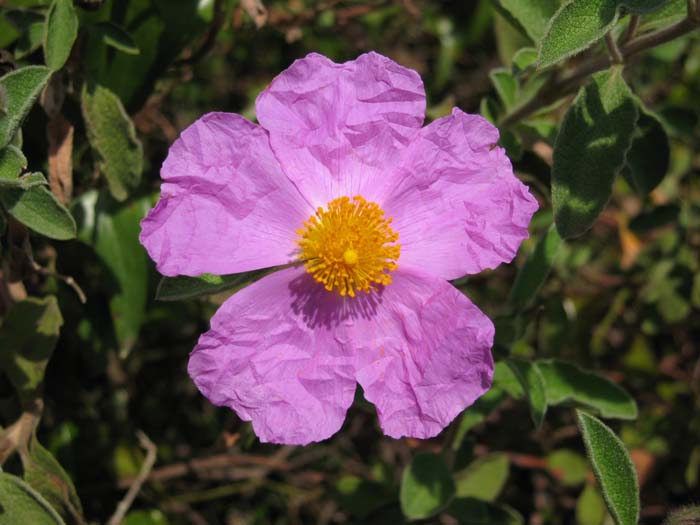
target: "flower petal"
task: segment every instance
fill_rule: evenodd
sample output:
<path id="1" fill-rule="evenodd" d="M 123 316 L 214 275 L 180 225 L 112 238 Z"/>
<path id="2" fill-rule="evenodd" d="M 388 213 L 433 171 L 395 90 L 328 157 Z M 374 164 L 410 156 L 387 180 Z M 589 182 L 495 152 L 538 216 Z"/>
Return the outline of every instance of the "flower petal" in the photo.
<path id="1" fill-rule="evenodd" d="M 339 430 L 354 398 L 355 383 L 352 357 L 335 337 L 335 325 L 321 319 L 310 310 L 333 311 L 338 296 L 327 292 L 300 268 L 290 268 L 271 274 L 234 295 L 223 304 L 211 320 L 211 329 L 201 337 L 190 357 L 188 371 L 201 392 L 215 405 L 231 407 L 242 419 L 252 421 L 254 431 L 263 442 L 304 444 L 325 439 Z"/>
<path id="2" fill-rule="evenodd" d="M 393 282 L 385 287 L 381 295 L 381 302 L 372 320 L 358 319 L 348 335 L 357 351 L 356 378 L 363 388 L 365 397 L 376 405 L 381 427 L 386 434 L 395 438 L 406 436 L 426 439 L 436 435 L 489 388 L 492 380 L 493 362 L 490 351 L 494 334 L 493 323 L 468 298 L 447 282 L 424 273 L 403 268 L 393 273 Z"/>
<path id="3" fill-rule="evenodd" d="M 285 264 L 293 260 L 296 248 L 295 231 L 314 212 L 282 171 L 270 148 L 266 131 L 236 114 L 209 113 L 184 130 L 173 145 L 162 167 L 161 200 L 142 222 L 140 240 L 163 275 L 199 275 L 203 273 L 226 274 Z"/>
<path id="4" fill-rule="evenodd" d="M 522 241 L 528 237 L 528 225 L 539 204 L 525 186 L 514 176 L 511 164 L 502 148 L 494 146 L 498 139 L 498 130 L 480 116 L 466 114 L 455 108 L 450 116 L 439 119 L 422 129 L 420 134 L 404 151 L 389 187 L 389 193 L 380 201 L 388 217 L 393 217 L 392 227 L 399 233 L 402 254 L 398 264 L 421 268 L 447 280 L 482 271 L 513 259 Z"/>
<path id="5" fill-rule="evenodd" d="M 286 173 L 316 208 L 339 196 L 360 194 L 371 201 L 373 188 L 383 181 L 399 150 L 407 145 L 422 125 L 425 111 L 425 94 L 422 81 L 415 71 L 400 66 L 388 58 L 373 52 L 342 64 L 337 64 L 319 54 L 311 54 L 297 61 L 275 78 L 268 88 L 261 93 L 256 102 L 256 113 L 261 125 L 269 131 L 272 146 Z"/>

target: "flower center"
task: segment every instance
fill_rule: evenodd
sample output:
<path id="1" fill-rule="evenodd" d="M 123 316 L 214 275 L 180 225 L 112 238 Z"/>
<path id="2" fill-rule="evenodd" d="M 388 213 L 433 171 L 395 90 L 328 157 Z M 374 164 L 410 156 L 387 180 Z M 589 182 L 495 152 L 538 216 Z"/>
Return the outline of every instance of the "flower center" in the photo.
<path id="1" fill-rule="evenodd" d="M 319 207 L 314 215 L 304 222 L 304 228 L 296 231 L 302 237 L 297 241 L 301 249 L 300 257 L 308 273 L 328 291 L 337 290 L 340 295 L 354 297 L 358 290 L 368 293 L 376 288 L 376 285 L 387 285 L 391 283 L 390 272 L 398 267 L 396 263 L 400 255 L 400 245 L 394 244 L 400 235 L 390 228 L 391 218 L 385 218 L 384 212 L 376 203 L 367 201 L 361 196 L 350 197 L 345 196 L 333 200 L 327 204 L 326 209 Z"/>

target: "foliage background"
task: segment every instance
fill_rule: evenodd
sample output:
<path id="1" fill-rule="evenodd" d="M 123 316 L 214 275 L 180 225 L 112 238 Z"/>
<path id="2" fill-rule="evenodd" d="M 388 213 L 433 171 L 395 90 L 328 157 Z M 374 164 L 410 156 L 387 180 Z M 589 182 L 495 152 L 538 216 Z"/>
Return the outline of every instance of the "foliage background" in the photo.
<path id="1" fill-rule="evenodd" d="M 107 523 L 145 462 L 143 432 L 157 448 L 157 462 L 125 518 L 126 525 L 199 524 L 401 523 L 412 516 L 432 523 L 485 523 L 578 524 L 627 523 L 600 496 L 611 492 L 589 467 L 573 405 L 598 413 L 623 441 L 639 476 L 642 524 L 660 524 L 672 509 L 697 502 L 700 478 L 700 275 L 698 271 L 700 244 L 700 49 L 697 29 L 629 58 L 620 74 L 663 129 L 628 156 L 624 176 L 614 177 L 622 166 L 597 165 L 585 135 L 605 128 L 599 114 L 578 141 L 554 140 L 583 76 L 566 89 L 555 83 L 591 58 L 609 56 L 600 38 L 608 32 L 623 40 L 631 19 L 639 21 L 639 33 L 673 25 L 686 16 L 686 2 L 646 2 L 638 17 L 630 0 L 585 41 L 585 54 L 566 58 L 577 44 L 564 39 L 555 66 L 536 73 L 522 47 L 536 48 L 559 1 L 533 3 L 553 9 L 548 15 L 518 12 L 517 2 L 484 0 L 460 2 L 428 0 L 325 1 L 89 0 L 78 1 L 0 0 L 0 67 L 3 74 L 31 64 L 48 64 L 54 72 L 12 143 L 22 149 L 27 163 L 2 186 L 2 248 L 0 422 L 5 428 L 0 443 L 3 470 L 20 476 L 51 505 L 66 523 Z M 140 220 L 158 197 L 160 163 L 180 131 L 206 111 L 232 111 L 253 119 L 256 94 L 295 59 L 315 50 L 339 62 L 373 49 L 422 74 L 428 95 L 428 120 L 448 114 L 453 106 L 497 120 L 517 173 L 542 203 L 518 258 L 512 264 L 454 282 L 497 323 L 497 376 L 495 389 L 434 440 L 396 440 L 381 436 L 373 409 L 359 394 L 341 432 L 326 442 L 303 448 L 263 445 L 233 413 L 211 406 L 196 390 L 185 372 L 186 358 L 219 304 L 254 276 L 163 284 L 137 240 Z M 589 216 L 592 229 L 565 242 L 553 230 L 552 184 L 577 186 L 570 173 L 593 183 L 593 200 L 609 201 L 604 186 L 614 184 L 610 203 Z M 2 478 L 0 523 L 18 523 L 26 510 Z M 67 212 L 18 173 L 46 173 L 52 194 L 76 220 L 75 236 Z M 508 117 L 530 97 L 542 102 L 536 113 Z M 46 23 L 54 12 L 61 35 L 47 37 Z M 12 92 L 2 89 L 0 108 L 8 115 Z M 566 360 L 604 379 L 549 359 Z M 24 198 L 37 199 L 38 207 L 20 208 Z M 77 36 L 71 34 L 72 8 L 78 18 Z M 629 508 L 636 495 L 624 494 Z"/>

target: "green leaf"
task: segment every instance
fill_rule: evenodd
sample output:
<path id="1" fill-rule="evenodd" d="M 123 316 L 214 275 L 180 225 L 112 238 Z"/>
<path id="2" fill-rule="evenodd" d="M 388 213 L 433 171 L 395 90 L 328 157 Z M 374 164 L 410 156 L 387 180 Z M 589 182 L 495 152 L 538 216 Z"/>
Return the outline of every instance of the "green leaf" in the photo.
<path id="1" fill-rule="evenodd" d="M 507 110 L 512 108 L 517 101 L 518 93 L 518 85 L 516 80 L 508 69 L 502 68 L 492 70 L 489 74 L 489 76 L 503 105 Z"/>
<path id="2" fill-rule="evenodd" d="M 338 482 L 335 487 L 336 491 L 336 498 L 342 507 L 346 510 L 359 518 L 364 519 L 377 509 L 385 505 L 395 502 L 395 495 L 388 492 L 382 484 L 376 481 L 364 479 L 357 476 L 349 475 L 344 475 Z"/>
<path id="3" fill-rule="evenodd" d="M 267 274 L 274 272 L 277 268 L 271 268 L 242 273 L 219 276 L 210 274 L 206 274 L 196 277 L 185 276 L 171 277 L 162 277 L 156 292 L 156 299 L 163 301 L 175 301 L 209 295 L 228 290 L 236 291 L 254 282 Z"/>
<path id="4" fill-rule="evenodd" d="M 426 453 L 422 453 L 415 456 L 412 462 L 404 471 L 400 489 L 400 502 L 403 513 L 410 519 L 420 519 L 432 516 L 448 505 L 455 492 L 455 485 L 448 468 L 441 455 Z"/>
<path id="5" fill-rule="evenodd" d="M 46 367 L 53 351 L 63 320 L 55 296 L 48 296 L 42 299 L 29 298 L 15 304 L 6 316 L 0 330 L 0 365 L 5 372 L 22 399 L 32 399 L 42 384 Z"/>
<path id="6" fill-rule="evenodd" d="M 67 240 L 76 237 L 76 226 L 75 221 L 70 213 L 57 199 L 46 186 L 45 178 L 40 174 L 32 174 L 17 179 L 19 188 L 0 188 L 0 202 L 14 218 L 36 232 L 47 237 L 58 240 Z"/>
<path id="7" fill-rule="evenodd" d="M 582 88 L 565 116 L 554 148 L 552 178 L 552 201 L 557 229 L 562 238 L 569 238 L 582 234 L 590 228 L 610 198 L 615 177 L 624 165 L 626 153 L 631 146 L 634 128 L 639 115 L 633 96 L 623 79 L 621 67 L 614 67 L 607 71 L 596 74 L 588 85 Z"/>
<path id="8" fill-rule="evenodd" d="M 79 21 L 72 0 L 54 0 L 47 13 L 45 28 L 44 41 L 43 40 L 45 61 L 48 67 L 55 71 L 61 69 L 65 64 L 69 57 L 78 33 Z"/>
<path id="9" fill-rule="evenodd" d="M 559 6 L 559 0 L 494 0 L 497 6 L 508 13 L 512 19 L 514 19 L 531 39 L 537 44 L 545 33 L 548 22 Z"/>
<path id="10" fill-rule="evenodd" d="M 665 5 L 669 0 L 617 0 L 618 6 L 625 8 L 626 11 L 636 15 L 648 14 L 657 11 Z"/>
<path id="11" fill-rule="evenodd" d="M 617 22 L 618 12 L 616 0 L 571 0 L 563 5 L 556 13 L 552 19 L 542 39 L 539 54 L 539 67 L 546 67 L 554 64 L 585 49 L 603 37 L 613 26 Z"/>
<path id="12" fill-rule="evenodd" d="M 21 524 L 34 525 L 66 525 L 61 518 L 44 498 L 18 477 L 4 472 L 0 472 L 0 525 L 17 525 Z"/>
<path id="13" fill-rule="evenodd" d="M 509 298 L 510 304 L 517 310 L 522 310 L 531 303 L 544 283 L 548 276 L 561 243 L 561 239 L 553 225 L 540 237 L 533 251 L 528 256 L 523 266 L 518 273 Z"/>
<path id="14" fill-rule="evenodd" d="M 3 188 L 9 188 L 26 190 L 40 186 L 49 186 L 43 174 L 39 173 L 27 173 L 16 178 L 10 179 L 0 178 L 0 194 Z"/>
<path id="15" fill-rule="evenodd" d="M 632 145 L 626 156 L 626 165 L 624 169 L 624 174 L 636 191 L 643 195 L 652 191 L 663 179 L 669 170 L 670 162 L 670 143 L 664 127 L 658 117 L 639 105 L 639 119 L 634 133 Z"/>
<path id="16" fill-rule="evenodd" d="M 149 264 L 147 254 L 138 241 L 140 230 L 140 222 L 151 208 L 152 198 L 147 196 L 132 200 L 125 204 L 118 204 L 105 193 L 93 192 L 84 193 L 76 202 L 74 210 L 81 224 L 79 239 L 92 246 L 114 279 L 107 286 L 111 289 L 110 310 L 121 355 L 125 356 L 129 353 L 136 341 L 144 319 L 148 295 L 148 272 Z"/>
<path id="17" fill-rule="evenodd" d="M 592 372 L 586 371 L 571 363 L 554 359 L 536 361 L 536 364 L 544 380 L 546 396 L 548 405 L 556 405 L 568 403 L 596 410 L 602 417 L 624 419 L 635 419 L 637 415 L 637 406 L 635 400 L 622 388 L 605 378 Z"/>
<path id="18" fill-rule="evenodd" d="M 127 28 L 140 52 L 138 55 L 123 53 L 113 53 L 100 31 L 89 35 L 84 56 L 85 68 L 89 78 L 98 84 L 106 87 L 116 94 L 128 109 L 139 109 L 153 92 L 155 82 L 162 78 L 166 71 L 178 57 L 185 46 L 202 35 L 207 25 L 198 15 L 199 0 L 131 0 L 124 7 L 117 10 L 115 3 L 113 9 L 123 15 L 111 20 Z"/>
<path id="19" fill-rule="evenodd" d="M 3 94 L 4 102 L 4 111 L 0 112 L 0 150 L 8 145 L 20 127 L 23 121 L 49 79 L 52 70 L 43 66 L 26 66 L 0 77 L 0 90 Z"/>
<path id="20" fill-rule="evenodd" d="M 14 146 L 9 145 L 0 151 L 0 179 L 14 180 L 27 168 L 27 160 L 20 149 Z"/>
<path id="21" fill-rule="evenodd" d="M 614 432 L 598 419 L 582 411 L 577 410 L 578 421 L 588 456 L 601 490 L 609 512 L 617 525 L 637 525 L 639 514 L 639 490 L 636 471 L 626 449 Z"/>
<path id="22" fill-rule="evenodd" d="M 557 11 L 546 30 L 541 42 L 539 58 L 539 67 L 547 67 L 586 49 L 603 37 L 617 22 L 622 8 L 633 14 L 644 14 L 659 10 L 667 0 L 570 0 Z"/>
<path id="23" fill-rule="evenodd" d="M 544 380 L 539 370 L 535 364 L 522 360 L 510 359 L 506 362 L 520 382 L 527 396 L 529 401 L 532 420 L 536 428 L 540 427 L 544 419 L 547 408 L 547 401 Z"/>
<path id="24" fill-rule="evenodd" d="M 33 22 L 29 24 L 21 36 L 15 47 L 14 54 L 16 60 L 20 60 L 25 58 L 37 50 L 42 46 L 45 29 L 45 23 L 43 19 L 42 20 Z"/>
<path id="25" fill-rule="evenodd" d="M 124 53 L 131 55 L 138 55 L 140 51 L 132 36 L 125 30 L 121 27 L 109 21 L 104 21 L 95 25 L 95 29 L 101 36 L 105 44 L 114 48 Z"/>
<path id="26" fill-rule="evenodd" d="M 476 402 L 464 412 L 460 419 L 458 428 L 455 434 L 455 438 L 452 445 L 452 450 L 456 451 L 460 448 L 468 431 L 475 426 L 485 421 L 487 416 L 505 399 L 505 393 L 497 387 L 493 387 L 475 401 Z"/>
<path id="27" fill-rule="evenodd" d="M 510 462 L 508 456 L 504 453 L 493 453 L 477 459 L 460 472 L 455 473 L 456 497 L 469 497 L 491 502 L 497 499 L 509 477 Z"/>
<path id="28" fill-rule="evenodd" d="M 498 117 L 501 112 L 497 102 L 494 98 L 490 97 L 483 97 L 480 102 L 480 108 L 479 112 L 486 120 L 495 125 L 498 120 Z"/>
<path id="29" fill-rule="evenodd" d="M 596 487 L 590 484 L 587 484 L 577 500 L 576 507 L 576 519 L 577 525 L 603 525 L 607 514 L 604 501 Z"/>
<path id="30" fill-rule="evenodd" d="M 520 381 L 511 367 L 507 363 L 505 360 L 500 360 L 495 363 L 493 381 L 493 386 L 503 391 L 516 400 L 525 396 L 526 394 Z"/>
<path id="31" fill-rule="evenodd" d="M 85 86 L 82 93 L 82 110 L 90 144 L 99 157 L 99 168 L 106 178 L 111 193 L 115 199 L 122 201 L 126 199 L 130 191 L 137 187 L 140 181 L 143 167 L 143 154 L 142 145 L 136 134 L 134 125 L 117 96 L 107 88 L 99 85 L 90 87 Z"/>
<path id="32" fill-rule="evenodd" d="M 560 449 L 552 452 L 546 456 L 547 467 L 558 480 L 565 486 L 576 486 L 585 482 L 589 470 L 585 457 L 578 453 L 567 449 Z"/>
<path id="33" fill-rule="evenodd" d="M 37 441 L 36 436 L 32 436 L 28 451 L 20 451 L 24 474 L 24 481 L 42 495 L 68 523 L 76 521 L 76 516 L 82 517 L 83 512 L 81 502 L 77 495 L 73 482 L 54 456 Z"/>
<path id="34" fill-rule="evenodd" d="M 510 507 L 505 505 L 496 505 L 492 503 L 473 498 L 458 498 L 453 501 L 448 510 L 449 514 L 458 520 L 459 525 L 524 525 L 524 518 L 516 511 Z"/>
<path id="35" fill-rule="evenodd" d="M 537 49 L 530 47 L 526 47 L 521 49 L 514 55 L 512 64 L 513 72 L 517 75 L 530 68 L 536 64 L 538 57 Z"/>
<path id="36" fill-rule="evenodd" d="M 669 0 L 661 6 L 658 10 L 646 15 L 642 16 L 639 28 L 639 32 L 644 32 L 673 24 L 687 17 L 687 0 Z"/>
<path id="37" fill-rule="evenodd" d="M 148 510 L 137 510 L 129 512 L 122 523 L 122 525 L 169 525 L 169 522 L 167 518 L 160 510 L 154 509 Z"/>

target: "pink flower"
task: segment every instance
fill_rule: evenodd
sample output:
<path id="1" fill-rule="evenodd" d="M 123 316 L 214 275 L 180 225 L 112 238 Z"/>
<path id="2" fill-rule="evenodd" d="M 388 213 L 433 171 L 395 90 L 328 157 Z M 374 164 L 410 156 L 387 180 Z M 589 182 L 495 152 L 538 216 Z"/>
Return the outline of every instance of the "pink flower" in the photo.
<path id="1" fill-rule="evenodd" d="M 303 445 L 328 438 L 340 429 L 359 382 L 367 399 L 376 405 L 381 428 L 389 436 L 433 437 L 490 387 L 493 369 L 491 352 L 494 330 L 490 320 L 447 281 L 513 260 L 538 204 L 515 176 L 503 149 L 495 146 L 499 132 L 483 118 L 454 109 L 452 114 L 423 127 L 426 97 L 420 75 L 378 54 L 369 53 L 341 65 L 312 53 L 279 75 L 256 99 L 258 126 L 233 113 L 209 113 L 190 126 L 173 145 L 162 167 L 162 198 L 142 223 L 141 241 L 163 275 L 227 274 L 290 264 L 233 295 L 218 310 L 190 356 L 188 371 L 201 392 L 215 405 L 231 407 L 242 419 L 249 421 L 262 441 Z"/>

